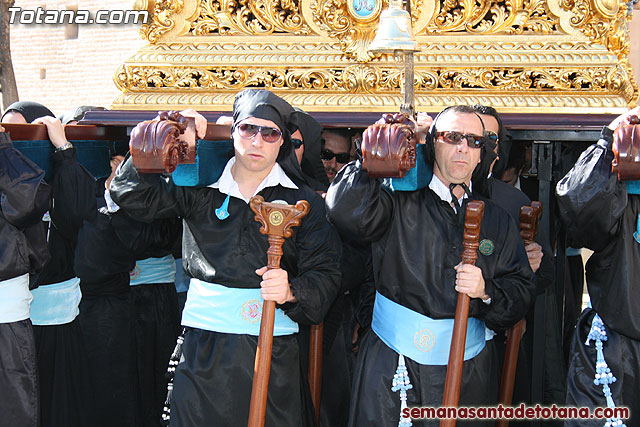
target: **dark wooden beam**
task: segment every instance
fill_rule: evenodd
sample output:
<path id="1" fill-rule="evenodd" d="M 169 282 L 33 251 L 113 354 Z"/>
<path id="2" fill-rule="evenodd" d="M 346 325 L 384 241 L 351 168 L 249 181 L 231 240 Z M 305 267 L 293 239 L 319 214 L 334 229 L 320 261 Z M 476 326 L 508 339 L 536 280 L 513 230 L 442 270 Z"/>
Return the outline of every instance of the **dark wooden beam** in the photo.
<path id="1" fill-rule="evenodd" d="M 126 128 L 122 127 L 102 126 L 76 125 L 65 125 L 65 135 L 69 141 L 86 140 L 128 140 Z M 20 141 L 49 140 L 45 124 L 25 124 L 3 123 L 2 125 L 9 134 L 12 140 Z"/>
<path id="2" fill-rule="evenodd" d="M 617 116 L 609 114 L 555 114 L 505 113 L 500 115 L 507 129 L 532 130 L 599 130 L 602 126 L 611 122 Z M 86 124 L 96 124 L 118 126 L 134 126 L 140 121 L 153 119 L 157 115 L 157 111 L 135 111 L 118 110 L 114 111 L 91 111 L 86 113 L 85 118 L 79 123 Z M 381 113 L 365 112 L 315 112 L 310 114 L 325 127 L 356 128 L 365 128 L 380 118 Z M 229 111 L 223 112 L 218 111 L 214 112 L 206 111 L 202 113 L 210 123 L 214 123 L 221 115 L 231 115 Z M 429 112 L 434 118 L 437 112 Z"/>

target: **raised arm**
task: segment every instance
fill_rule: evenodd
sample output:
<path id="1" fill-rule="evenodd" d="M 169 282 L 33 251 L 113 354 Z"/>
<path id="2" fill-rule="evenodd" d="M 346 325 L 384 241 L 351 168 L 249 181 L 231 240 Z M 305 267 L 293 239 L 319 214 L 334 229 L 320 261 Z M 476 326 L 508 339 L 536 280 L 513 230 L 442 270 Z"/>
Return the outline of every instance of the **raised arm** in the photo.
<path id="1" fill-rule="evenodd" d="M 168 176 L 157 174 L 142 174 L 137 172 L 130 157 L 118 168 L 115 176 L 109 186 L 110 195 L 116 203 L 130 215 L 139 221 L 150 222 L 157 218 L 171 218 L 188 216 L 190 203 L 190 189 L 174 185 Z"/>
<path id="2" fill-rule="evenodd" d="M 393 213 L 393 206 L 392 195 L 383 188 L 379 179 L 369 177 L 366 171 L 362 170 L 362 162 L 358 160 L 347 164 L 336 176 L 327 193 L 326 202 L 329 218 L 346 241 L 365 243 L 377 241 L 382 237 L 390 225 Z"/>
<path id="3" fill-rule="evenodd" d="M 557 185 L 556 194 L 562 220 L 566 224 L 568 236 L 576 247 L 585 247 L 595 250 L 603 248 L 618 231 L 621 219 L 627 203 L 626 185 L 619 182 L 616 175 L 611 172 L 611 163 L 614 157 L 611 147 L 613 139 L 613 131 L 605 127 L 597 144 L 588 147 L 581 155 L 573 167 Z"/>
<path id="4" fill-rule="evenodd" d="M 91 175 L 76 159 L 76 149 L 67 140 L 61 122 L 55 118 L 47 116 L 36 119 L 33 123 L 44 124 L 47 128 L 48 135 L 55 150 L 51 156 L 54 169 L 53 177 L 51 182 L 53 202 L 50 213 L 54 226 L 64 235 L 68 238 L 73 238 L 85 219 L 91 220 L 97 213 L 95 191 L 95 180 Z"/>

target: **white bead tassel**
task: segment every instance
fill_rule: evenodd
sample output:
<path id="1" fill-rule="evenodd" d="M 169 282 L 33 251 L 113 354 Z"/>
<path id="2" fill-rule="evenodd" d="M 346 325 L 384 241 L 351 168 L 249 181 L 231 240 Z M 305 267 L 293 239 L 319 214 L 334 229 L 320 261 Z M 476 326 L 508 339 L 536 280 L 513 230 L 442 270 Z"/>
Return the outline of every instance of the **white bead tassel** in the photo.
<path id="1" fill-rule="evenodd" d="M 589 345 L 591 340 L 595 340 L 596 349 L 597 351 L 596 370 L 594 384 L 603 386 L 603 391 L 607 404 L 608 408 L 614 408 L 615 404 L 612 397 L 609 385 L 617 381 L 607 364 L 603 352 L 603 342 L 608 340 L 605 326 L 598 314 L 595 315 L 592 321 L 591 329 L 589 333 L 585 344 Z M 613 419 L 608 419 L 603 427 L 612 427 L 616 426 L 623 427 L 627 426 L 618 418 Z"/>
<path id="2" fill-rule="evenodd" d="M 404 356 L 400 353 L 398 360 L 398 365 L 394 376 L 391 390 L 394 392 L 400 391 L 400 398 L 401 402 L 400 413 L 400 418 L 398 427 L 411 427 L 412 425 L 411 418 L 403 418 L 403 411 L 407 406 L 407 391 L 413 388 L 409 381 L 408 371 L 405 365 Z"/>

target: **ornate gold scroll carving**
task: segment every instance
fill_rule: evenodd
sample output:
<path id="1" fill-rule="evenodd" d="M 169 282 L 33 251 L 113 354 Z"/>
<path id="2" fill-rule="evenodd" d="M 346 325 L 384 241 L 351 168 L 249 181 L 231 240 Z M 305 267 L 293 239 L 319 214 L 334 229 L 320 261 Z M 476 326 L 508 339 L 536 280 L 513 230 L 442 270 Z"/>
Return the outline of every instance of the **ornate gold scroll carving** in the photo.
<path id="1" fill-rule="evenodd" d="M 401 103 L 402 66 L 392 55 L 374 55 L 368 52 L 368 45 L 375 35 L 380 13 L 388 5 L 386 0 L 158 0 L 140 6 L 150 11 L 152 20 L 141 28 L 141 36 L 150 42 L 117 70 L 114 81 L 122 93 L 114 102 L 113 109 L 165 109 L 189 105 L 202 110 L 230 110 L 235 92 L 247 87 L 267 87 L 307 111 L 395 111 Z M 415 88 L 417 109 L 434 111 L 452 103 L 487 103 L 503 111 L 560 112 L 615 112 L 637 103 L 638 91 L 628 59 L 630 41 L 627 30 L 630 14 L 627 4 L 612 0 L 411 0 L 413 26 L 421 51 L 415 55 Z"/>

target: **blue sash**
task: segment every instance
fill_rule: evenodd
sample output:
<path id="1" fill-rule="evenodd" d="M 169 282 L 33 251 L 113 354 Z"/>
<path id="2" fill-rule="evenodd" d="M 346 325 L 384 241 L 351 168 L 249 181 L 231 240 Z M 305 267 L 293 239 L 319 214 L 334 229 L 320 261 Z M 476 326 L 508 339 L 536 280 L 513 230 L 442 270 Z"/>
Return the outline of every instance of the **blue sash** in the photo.
<path id="1" fill-rule="evenodd" d="M 177 292 L 179 293 L 183 292 L 187 292 L 189 285 L 189 281 L 190 277 L 185 273 L 183 266 L 183 261 L 181 257 L 175 260 L 176 275 L 175 278 L 175 287 Z"/>
<path id="2" fill-rule="evenodd" d="M 581 248 L 577 248 L 567 247 L 565 253 L 566 256 L 580 256 L 581 254 Z"/>
<path id="3" fill-rule="evenodd" d="M 447 365 L 452 337 L 454 319 L 432 319 L 394 302 L 376 292 L 372 323 L 372 329 L 385 344 L 400 354 L 424 365 Z M 469 318 L 468 323 L 464 360 L 471 359 L 481 352 L 485 345 L 485 323 L 477 318 Z"/>
<path id="4" fill-rule="evenodd" d="M 167 283 L 175 283 L 176 267 L 175 261 L 172 255 L 168 255 L 161 258 L 149 258 L 137 261 L 135 267 L 130 273 L 130 286 L 135 286 L 144 284 Z"/>
<path id="5" fill-rule="evenodd" d="M 33 299 L 31 303 L 31 311 L 30 316 L 33 324 L 41 326 L 56 325 L 60 325 L 69 323 L 75 319 L 79 313 L 79 306 L 82 296 L 79 284 L 81 280 L 75 276 L 74 278 L 61 282 L 53 284 L 40 286 L 32 291 Z"/>
<path id="6" fill-rule="evenodd" d="M 259 335 L 263 301 L 260 288 L 248 289 L 230 288 L 217 284 L 205 282 L 195 278 L 191 278 L 186 301 L 182 317 L 182 325 L 216 332 L 238 334 Z M 289 318 L 282 309 L 276 308 L 274 331 L 274 336 L 290 335 L 298 332 L 298 324 Z"/>

